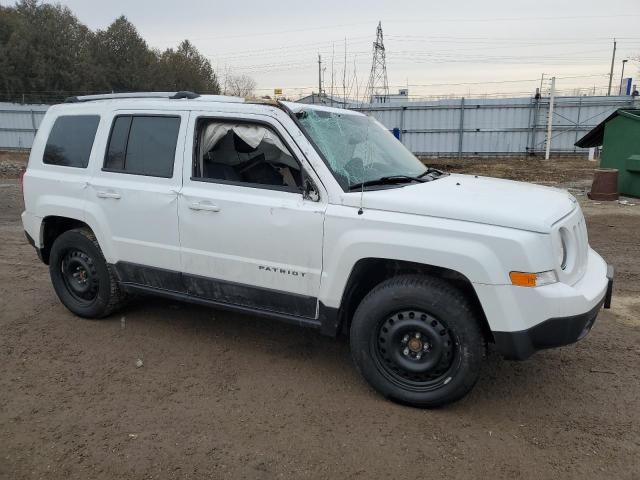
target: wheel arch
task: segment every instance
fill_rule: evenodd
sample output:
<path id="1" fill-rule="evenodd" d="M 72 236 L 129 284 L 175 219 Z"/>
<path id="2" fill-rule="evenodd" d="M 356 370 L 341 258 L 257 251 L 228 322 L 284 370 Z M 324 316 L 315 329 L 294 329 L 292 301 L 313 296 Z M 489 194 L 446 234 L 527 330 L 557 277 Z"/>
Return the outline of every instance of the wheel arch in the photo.
<path id="1" fill-rule="evenodd" d="M 353 314 L 362 300 L 375 286 L 392 277 L 404 274 L 417 274 L 439 278 L 445 280 L 463 293 L 469 300 L 479 320 L 482 331 L 487 341 L 493 342 L 493 335 L 481 303 L 471 281 L 463 274 L 454 270 L 438 266 L 414 262 L 384 258 L 375 258 L 371 257 L 358 260 L 353 266 L 342 294 L 342 298 L 337 313 L 337 332 L 348 334 Z"/>
<path id="2" fill-rule="evenodd" d="M 40 227 L 40 243 L 42 246 L 40 250 L 42 261 L 48 265 L 50 256 L 51 248 L 55 240 L 63 233 L 70 230 L 78 228 L 86 228 L 96 234 L 95 230 L 84 221 L 76 218 L 63 216 L 50 215 L 43 218 Z"/>

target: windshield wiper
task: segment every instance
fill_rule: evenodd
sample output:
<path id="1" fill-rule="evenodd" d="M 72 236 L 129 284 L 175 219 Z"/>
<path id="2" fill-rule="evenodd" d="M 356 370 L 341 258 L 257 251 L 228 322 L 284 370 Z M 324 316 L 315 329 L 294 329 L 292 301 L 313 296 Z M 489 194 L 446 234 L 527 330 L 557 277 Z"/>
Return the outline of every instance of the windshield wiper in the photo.
<path id="1" fill-rule="evenodd" d="M 349 188 L 350 191 L 362 188 L 369 186 L 400 183 L 404 181 L 415 181 L 421 183 L 428 181 L 424 179 L 419 177 L 400 175 L 395 175 L 393 176 L 387 176 L 379 178 L 380 179 L 371 180 L 350 185 Z"/>
<path id="2" fill-rule="evenodd" d="M 426 168 L 428 169 L 417 177 L 422 178 L 428 175 L 432 175 L 435 174 L 438 176 L 446 175 L 444 174 L 446 173 L 440 170 L 439 170 L 432 167 L 428 167 Z"/>

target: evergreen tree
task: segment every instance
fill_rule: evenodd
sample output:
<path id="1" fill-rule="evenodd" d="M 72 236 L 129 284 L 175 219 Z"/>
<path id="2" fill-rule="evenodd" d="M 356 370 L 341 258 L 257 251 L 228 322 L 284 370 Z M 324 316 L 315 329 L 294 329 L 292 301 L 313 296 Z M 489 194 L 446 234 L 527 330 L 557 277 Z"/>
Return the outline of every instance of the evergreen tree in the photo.
<path id="1" fill-rule="evenodd" d="M 15 101 L 24 98 L 27 102 L 58 101 L 69 95 L 110 92 L 166 90 L 190 90 L 205 93 L 220 93 L 219 83 L 209 61 L 186 39 L 177 48 L 161 51 L 150 49 L 133 24 L 123 16 L 116 19 L 107 29 L 93 32 L 80 22 L 69 8 L 59 5 L 42 4 L 37 0 L 21 0 L 13 7 L 0 7 L 0 98 Z"/>
<path id="2" fill-rule="evenodd" d="M 186 90 L 216 94 L 220 93 L 219 83 L 210 63 L 188 40 L 184 40 L 176 50 L 168 49 L 159 55 L 159 62 L 156 79 L 157 90 Z"/>

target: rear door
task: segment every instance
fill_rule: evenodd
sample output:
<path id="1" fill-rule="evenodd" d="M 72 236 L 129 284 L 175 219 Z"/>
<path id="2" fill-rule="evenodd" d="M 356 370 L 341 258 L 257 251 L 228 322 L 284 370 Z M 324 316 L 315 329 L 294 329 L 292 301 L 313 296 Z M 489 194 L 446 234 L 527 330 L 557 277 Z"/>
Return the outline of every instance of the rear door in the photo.
<path id="1" fill-rule="evenodd" d="M 157 111 L 117 111 L 112 113 L 109 123 L 109 133 L 102 148 L 104 156 L 90 181 L 87 198 L 87 210 L 104 230 L 102 234 L 108 238 L 110 256 L 109 261 L 117 264 L 117 270 L 123 281 L 159 288 L 178 289 L 180 282 L 180 260 L 177 203 L 178 194 L 181 184 L 181 171 L 185 134 L 189 117 L 188 112 L 161 113 Z"/>
<path id="2" fill-rule="evenodd" d="M 301 181 L 303 168 L 317 187 L 319 182 L 303 163 L 302 154 L 282 126 L 272 117 L 248 114 L 233 118 L 193 112 L 191 117 L 185 156 L 193 155 L 192 163 L 185 160 L 183 188 L 179 200 L 180 231 L 182 251 L 182 269 L 188 293 L 219 302 L 307 318 L 315 318 L 322 267 L 322 237 L 327 198 L 323 191 L 315 201 L 303 197 Z M 203 130 L 207 124 L 211 125 L 204 141 Z"/>

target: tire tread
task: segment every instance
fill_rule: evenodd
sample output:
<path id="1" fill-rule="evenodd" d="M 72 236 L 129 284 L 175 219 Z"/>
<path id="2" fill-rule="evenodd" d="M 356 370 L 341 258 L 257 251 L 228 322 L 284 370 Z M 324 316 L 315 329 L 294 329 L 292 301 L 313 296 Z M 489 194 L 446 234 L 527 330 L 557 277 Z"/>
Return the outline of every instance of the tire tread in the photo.
<path id="1" fill-rule="evenodd" d="M 417 274 L 402 274 L 381 282 L 368 293 L 361 302 L 354 315 L 351 331 L 351 338 L 354 339 L 354 328 L 362 328 L 360 324 L 365 322 L 363 315 L 365 310 L 371 313 L 371 305 L 380 298 L 395 300 L 408 292 L 420 292 L 429 295 L 429 302 L 436 302 L 445 300 L 457 310 L 461 316 L 470 321 L 464 322 L 464 328 L 468 329 L 467 335 L 472 339 L 475 344 L 470 346 L 479 354 L 478 364 L 485 360 L 487 351 L 487 343 L 482 331 L 472 304 L 462 292 L 453 285 L 445 280 L 437 277 Z M 371 362 L 360 359 L 356 351 L 357 347 L 352 341 L 352 353 L 357 370 L 372 386 L 386 397 L 398 402 L 420 407 L 436 407 L 456 401 L 468 393 L 477 381 L 479 366 L 474 365 L 471 374 L 467 375 L 455 390 L 449 392 L 441 398 L 426 398 L 422 401 L 414 397 L 408 399 L 398 387 L 385 385 L 380 379 L 372 378 L 371 371 Z M 360 332 L 362 336 L 367 332 Z"/>
<path id="2" fill-rule="evenodd" d="M 126 299 L 126 295 L 120 288 L 118 278 L 112 266 L 107 263 L 95 234 L 89 228 L 79 228 L 74 230 L 85 237 L 88 240 L 93 243 L 95 247 L 99 252 L 101 257 L 100 260 L 105 263 L 109 277 L 109 286 L 110 288 L 109 299 L 103 311 L 98 317 L 101 318 L 108 316 L 122 307 Z"/>
<path id="3" fill-rule="evenodd" d="M 98 319 L 106 317 L 122 307 L 126 300 L 126 294 L 121 290 L 116 272 L 112 266 L 107 263 L 95 234 L 87 226 L 68 230 L 59 235 L 53 242 L 51 260 L 49 267 L 54 288 L 63 304 L 71 311 L 80 317 Z M 93 262 L 97 264 L 102 272 L 100 281 L 104 283 L 102 293 L 94 303 L 87 307 L 82 307 L 74 304 L 61 284 L 57 261 L 59 255 L 58 250 L 62 248 L 69 248 L 69 245 L 77 245 L 79 249 L 83 243 L 86 249 L 95 251 L 86 254 L 93 256 Z M 87 242 L 92 246 L 91 250 Z"/>

